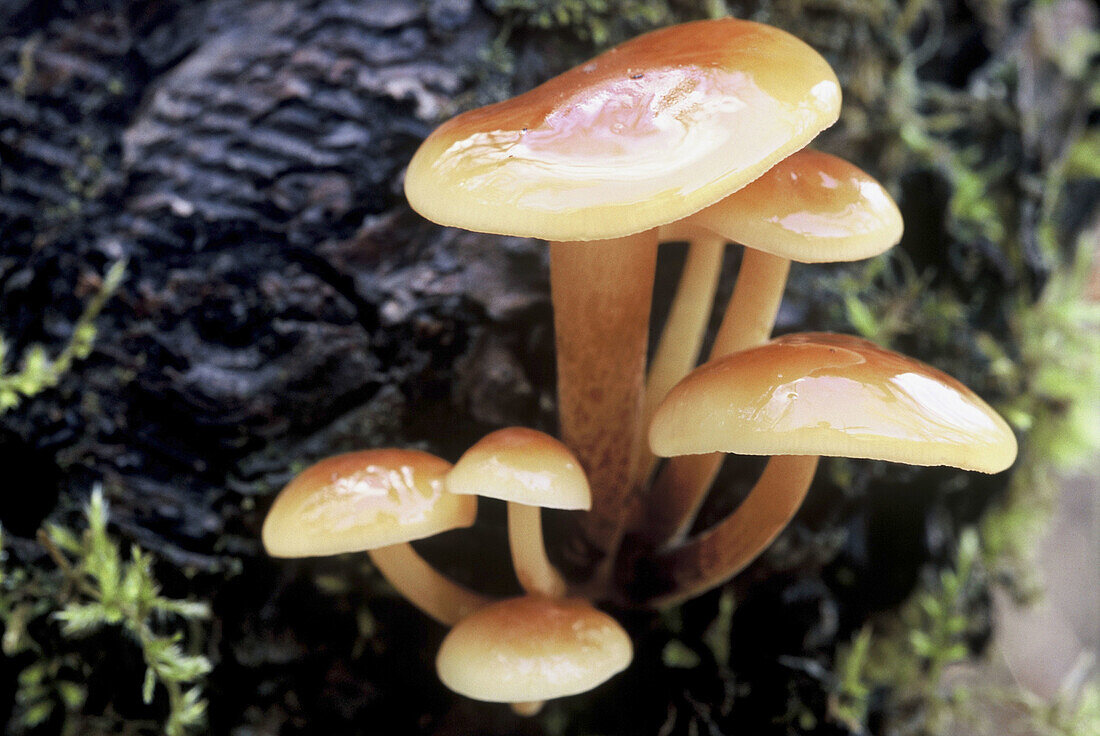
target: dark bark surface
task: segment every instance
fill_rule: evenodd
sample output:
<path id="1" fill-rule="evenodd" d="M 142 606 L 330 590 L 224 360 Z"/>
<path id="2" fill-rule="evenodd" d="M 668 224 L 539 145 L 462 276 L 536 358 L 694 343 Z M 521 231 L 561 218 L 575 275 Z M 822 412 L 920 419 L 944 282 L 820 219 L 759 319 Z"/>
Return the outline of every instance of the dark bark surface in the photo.
<path id="1" fill-rule="evenodd" d="M 401 173 L 418 142 L 471 86 L 479 53 L 495 28 L 471 2 L 238 2 L 217 0 L 50 7 L 25 3 L 3 8 L 9 31 L 0 43 L 0 240 L 0 312 L 14 353 L 35 342 L 59 346 L 109 262 L 127 260 L 126 281 L 100 320 L 94 355 L 60 383 L 3 418 L 0 456 L 27 471 L 22 501 L 7 487 L 2 520 L 9 534 L 31 536 L 62 495 L 72 510 L 95 480 L 103 479 L 118 532 L 159 556 L 169 588 L 212 598 L 222 629 L 212 690 L 230 689 L 233 703 L 212 697 L 211 727 L 219 733 L 248 720 L 286 722 L 286 732 L 351 731 L 362 714 L 389 702 L 389 729 L 412 730 L 429 707 L 401 696 L 408 679 L 431 678 L 426 644 L 441 634 L 398 602 L 378 604 L 399 629 L 368 665 L 397 677 L 379 686 L 327 651 L 354 641 L 337 599 L 319 601 L 306 582 L 313 567 L 267 563 L 257 533 L 272 493 L 302 464 L 341 450 L 370 446 L 424 444 L 452 458 L 493 425 L 547 423 L 553 359 L 543 245 L 440 230 L 410 214 L 401 191 Z M 292 681 L 306 673 L 324 683 L 300 694 Z M 446 696 L 429 680 L 436 711 Z"/>
<path id="2" fill-rule="evenodd" d="M 57 416 L 58 396 L 46 396 L 6 422 L 9 449 L 19 441 L 41 453 L 65 448 L 61 468 L 86 467 L 128 489 L 115 503 L 115 521 L 147 537 L 158 552 L 210 572 L 221 567 L 212 540 L 241 531 L 222 527 L 240 520 L 210 511 L 271 487 L 268 473 L 285 474 L 288 461 L 365 443 L 445 440 L 455 449 L 489 423 L 538 421 L 538 395 L 530 375 L 545 386 L 548 335 L 538 319 L 547 309 L 542 247 L 522 241 L 506 242 L 431 228 L 409 213 L 399 186 L 404 163 L 435 121 L 470 83 L 469 72 L 492 27 L 469 3 L 252 3 L 163 3 L 60 17 L 3 40 L 0 67 L 9 86 L 3 92 L 2 282 L 5 328 L 16 349 L 32 342 L 58 343 L 107 262 L 127 260 L 126 285 L 109 309 L 91 361 L 63 383 L 67 411 Z M 433 423 L 456 409 L 462 412 L 442 434 Z M 33 529 L 40 519 L 28 518 L 13 525 Z M 252 526 L 240 544 L 254 547 Z"/>

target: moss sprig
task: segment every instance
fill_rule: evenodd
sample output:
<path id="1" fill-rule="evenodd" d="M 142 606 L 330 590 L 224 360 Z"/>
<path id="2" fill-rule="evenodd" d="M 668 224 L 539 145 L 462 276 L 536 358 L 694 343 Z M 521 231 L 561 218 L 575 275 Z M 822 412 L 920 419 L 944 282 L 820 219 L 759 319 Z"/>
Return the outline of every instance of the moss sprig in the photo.
<path id="1" fill-rule="evenodd" d="M 30 346 L 18 361 L 19 369 L 11 370 L 8 365 L 9 344 L 0 334 L 0 415 L 16 407 L 25 399 L 57 386 L 63 376 L 71 370 L 75 362 L 86 359 L 91 353 L 97 333 L 95 321 L 109 299 L 119 287 L 125 274 L 125 260 L 113 263 L 102 279 L 98 289 L 88 302 L 75 324 L 67 342 L 58 354 L 51 358 L 43 345 Z"/>
<path id="2" fill-rule="evenodd" d="M 36 640 L 29 631 L 43 632 L 42 623 L 55 623 L 62 640 L 80 639 L 111 628 L 123 631 L 139 646 L 146 668 L 141 694 L 144 704 L 152 705 L 158 686 L 167 694 L 167 712 L 162 723 L 151 725 L 148 730 L 172 736 L 182 736 L 199 731 L 205 723 L 206 703 L 202 693 L 203 681 L 211 669 L 211 661 L 198 651 L 199 640 L 179 625 L 208 619 L 210 612 L 206 603 L 164 597 L 153 572 L 153 557 L 134 545 L 126 556 L 118 543 L 108 535 L 108 508 L 101 491 L 96 488 L 84 512 L 88 527 L 80 533 L 52 524 L 39 532 L 38 539 L 57 566 L 54 571 L 28 567 L 0 572 L 0 620 L 4 625 L 4 652 L 9 656 L 32 650 L 39 657 L 21 672 L 16 700 L 18 722 L 23 730 L 32 729 L 50 719 L 61 706 L 66 733 L 78 722 L 103 719 L 82 713 L 91 667 L 74 651 Z"/>
<path id="3" fill-rule="evenodd" d="M 955 562 L 926 581 L 897 613 L 867 625 L 848 643 L 838 647 L 833 673 L 833 685 L 828 704 L 828 718 L 855 733 L 866 733 L 868 712 L 873 691 L 881 688 L 899 706 L 886 709 L 891 714 L 912 714 L 919 711 L 923 725 L 920 733 L 939 734 L 961 692 L 946 685 L 945 673 L 949 666 L 965 661 L 971 656 L 970 642 L 975 602 L 983 584 L 979 536 L 975 529 L 969 528 L 961 532 Z"/>

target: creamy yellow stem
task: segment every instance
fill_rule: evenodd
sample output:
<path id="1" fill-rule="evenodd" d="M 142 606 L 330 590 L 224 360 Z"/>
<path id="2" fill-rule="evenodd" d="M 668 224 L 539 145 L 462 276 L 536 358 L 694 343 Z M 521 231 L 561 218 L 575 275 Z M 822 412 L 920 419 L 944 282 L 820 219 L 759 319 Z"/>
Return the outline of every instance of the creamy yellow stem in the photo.
<path id="1" fill-rule="evenodd" d="M 800 506 L 810 486 L 819 460 L 818 456 L 776 456 L 771 458 L 765 470 L 749 495 L 731 515 L 703 534 L 681 545 L 656 552 L 651 564 L 656 575 L 649 580 L 650 588 L 635 592 L 645 603 L 652 606 L 670 605 L 687 600 L 723 583 L 738 573 L 758 556 L 790 521 Z"/>
<path id="2" fill-rule="evenodd" d="M 736 283 L 710 354 L 710 361 L 768 340 L 775 322 L 790 267 L 790 260 L 746 247 Z M 720 453 L 672 457 L 658 474 L 649 497 L 645 533 L 652 544 L 679 541 L 687 534 L 698 510 L 720 468 L 724 455 Z"/>
<path id="3" fill-rule="evenodd" d="M 474 592 L 456 583 L 440 573 L 423 559 L 407 542 L 367 551 L 375 566 L 398 592 L 424 613 L 444 625 L 452 626 L 475 611 L 491 603 L 492 599 Z"/>
<path id="4" fill-rule="evenodd" d="M 720 273 L 726 239 L 710 234 L 702 234 L 691 239 L 687 256 L 670 311 L 665 323 L 647 376 L 643 417 L 643 427 L 648 427 L 658 405 L 672 387 L 695 366 L 705 334 Z M 644 484 L 658 460 L 643 442 L 637 478 Z"/>
<path id="5" fill-rule="evenodd" d="M 550 243 L 552 297 L 557 349 L 559 415 L 563 442 L 576 454 L 589 479 L 594 502 L 590 513 L 578 515 L 565 549 L 566 559 L 587 579 L 606 579 L 608 566 L 620 544 L 625 523 L 638 504 L 638 484 L 634 478 L 642 437 L 642 405 L 648 330 L 657 247 L 656 230 L 618 239 L 592 242 L 554 242 Z"/>
<path id="6" fill-rule="evenodd" d="M 541 594 L 549 597 L 558 598 L 565 596 L 567 586 L 558 572 L 551 564 L 546 555 L 542 531 L 541 511 L 539 507 L 511 502 L 507 503 L 509 539 L 514 569 L 521 586 L 528 594 Z"/>
<path id="7" fill-rule="evenodd" d="M 711 360 L 760 344 L 768 339 L 774 326 L 789 273 L 790 260 L 747 247 L 744 252 L 735 287 L 710 353 Z"/>
<path id="8" fill-rule="evenodd" d="M 514 569 L 522 588 L 529 594 L 540 594 L 555 598 L 563 598 L 567 591 L 567 584 L 550 562 L 546 554 L 541 521 L 541 508 L 509 501 L 507 505 L 509 540 Z M 511 702 L 512 711 L 521 717 L 531 717 L 540 712 L 546 701 Z"/>
<path id="9" fill-rule="evenodd" d="M 527 717 L 533 716 L 540 712 L 546 701 L 529 701 L 527 702 L 512 703 L 511 706 L 513 712 L 520 716 Z"/>

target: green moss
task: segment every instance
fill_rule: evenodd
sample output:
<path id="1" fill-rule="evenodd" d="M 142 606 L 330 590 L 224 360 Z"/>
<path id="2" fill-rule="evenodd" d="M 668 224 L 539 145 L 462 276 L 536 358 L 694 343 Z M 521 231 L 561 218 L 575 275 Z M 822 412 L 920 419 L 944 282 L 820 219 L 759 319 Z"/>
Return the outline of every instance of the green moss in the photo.
<path id="1" fill-rule="evenodd" d="M 835 666 L 836 684 L 828 702 L 828 710 L 830 719 L 843 725 L 852 731 L 860 731 L 866 722 L 870 695 L 872 691 L 871 685 L 867 680 L 867 661 L 872 641 L 872 629 L 866 625 L 851 642 L 840 647 L 837 653 Z"/>
<path id="2" fill-rule="evenodd" d="M 690 669 L 696 667 L 700 664 L 701 660 L 698 653 L 679 640 L 673 639 L 666 644 L 662 651 L 661 659 L 665 667 L 673 669 Z"/>
<path id="3" fill-rule="evenodd" d="M 462 110 L 497 102 L 514 95 L 513 81 L 518 39 L 530 36 L 540 36 L 552 39 L 559 71 L 583 62 L 597 52 L 646 31 L 686 19 L 683 14 L 675 12 L 670 0 L 487 0 L 486 7 L 500 19 L 499 32 L 480 53 L 482 63 L 477 72 L 479 79 L 475 89 L 457 101 L 456 108 Z"/>
<path id="4" fill-rule="evenodd" d="M 1008 496 L 983 520 L 982 532 L 987 564 L 997 569 L 1001 578 L 1012 581 L 1014 594 L 1024 599 L 1036 588 L 1030 574 L 1033 546 L 1045 527 L 1057 492 L 1057 480 L 1093 457 L 1100 442 L 1100 340 L 1100 304 L 1088 301 L 1084 295 L 1094 255 L 1088 245 L 1096 233 L 1080 235 L 1076 263 L 1053 274 L 1037 303 L 1017 309 L 1011 323 L 1020 358 L 1011 362 L 995 342 L 988 340 L 982 345 L 998 368 L 997 377 L 1010 397 L 1001 408 L 1012 423 L 1027 435 Z"/>
<path id="5" fill-rule="evenodd" d="M 984 576 L 981 566 L 979 538 L 974 528 L 961 533 L 955 563 L 926 582 L 895 614 L 885 616 L 860 630 L 851 642 L 840 646 L 836 654 L 828 712 L 829 719 L 856 732 L 865 732 L 870 696 L 875 689 L 883 689 L 890 694 L 891 706 L 884 711 L 895 721 L 920 713 L 920 733 L 938 734 L 949 710 L 959 692 L 945 689 L 943 674 L 949 665 L 966 660 L 970 653 L 968 642 L 973 624 L 973 612 L 981 594 Z M 914 724 L 894 722 L 887 725 L 886 733 L 912 728 Z"/>
<path id="6" fill-rule="evenodd" d="M 728 667 L 733 629 L 733 615 L 736 605 L 735 597 L 732 591 L 727 588 L 720 595 L 717 615 L 705 632 L 702 637 L 703 642 L 711 652 L 718 665 L 723 668 Z"/>
<path id="7" fill-rule="evenodd" d="M 99 287 L 77 320 L 67 343 L 55 357 L 51 358 L 43 346 L 35 345 L 28 348 L 19 361 L 19 368 L 13 371 L 8 368 L 7 356 L 8 344 L 0 334 L 0 414 L 17 407 L 24 399 L 56 386 L 64 375 L 69 372 L 76 361 L 86 359 L 91 353 L 96 335 L 94 322 L 110 297 L 118 288 L 125 273 L 125 263 L 119 260 L 109 268 Z"/>
<path id="8" fill-rule="evenodd" d="M 195 622 L 209 617 L 207 604 L 164 597 L 153 574 L 151 557 L 134 545 L 126 557 L 107 531 L 108 508 L 98 488 L 85 510 L 87 528 L 79 534 L 59 526 L 50 526 L 39 532 L 39 540 L 56 564 L 56 569 L 0 566 L 0 621 L 4 625 L 3 650 L 8 658 L 31 653 L 35 658 L 21 670 L 18 680 L 13 725 L 17 733 L 30 730 L 51 719 L 62 724 L 61 733 L 154 732 L 175 736 L 196 732 L 204 725 L 206 702 L 202 696 L 202 682 L 211 669 L 211 662 L 197 651 L 199 643 L 193 627 L 174 627 L 170 622 Z M 152 705 L 158 688 L 166 694 L 167 706 L 162 723 L 155 728 L 128 726 L 109 708 L 103 716 L 83 713 L 92 666 L 82 658 L 77 641 L 104 630 L 114 630 L 136 643 L 147 668 L 140 693 L 145 704 Z"/>
<path id="9" fill-rule="evenodd" d="M 575 38 L 599 48 L 615 43 L 643 31 L 655 28 L 673 21 L 675 16 L 667 0 L 488 0 L 487 5 L 491 11 L 504 18 L 509 26 L 571 34 Z"/>

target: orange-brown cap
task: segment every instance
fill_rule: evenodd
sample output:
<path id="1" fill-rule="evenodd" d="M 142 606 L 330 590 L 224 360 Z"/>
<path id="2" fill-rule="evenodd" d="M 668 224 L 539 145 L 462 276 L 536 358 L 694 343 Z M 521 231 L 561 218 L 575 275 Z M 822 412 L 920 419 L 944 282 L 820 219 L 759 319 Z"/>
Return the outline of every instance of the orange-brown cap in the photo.
<path id="1" fill-rule="evenodd" d="M 459 460 L 446 477 L 446 487 L 452 493 L 478 495 L 531 506 L 573 510 L 591 508 L 591 494 L 588 482 L 579 462 L 570 450 L 557 439 L 538 431 L 520 427 L 512 427 L 490 433 L 470 448 Z"/>
<path id="2" fill-rule="evenodd" d="M 451 467 L 449 463 L 428 453 L 412 450 L 380 449 L 347 453 L 324 459 L 299 474 L 280 492 L 266 518 L 262 532 L 263 542 L 269 554 L 278 557 L 322 556 L 377 548 L 422 538 L 453 529 L 471 526 L 476 518 L 476 497 L 456 496 L 445 491 L 443 478 Z"/>
<path id="3" fill-rule="evenodd" d="M 590 690 L 626 668 L 632 659 L 633 651 L 629 636 L 617 622 L 582 599 L 556 599 L 534 595 L 498 601 L 474 613 L 455 626 L 444 640 L 437 657 L 437 670 L 441 679 L 450 689 L 474 699 L 493 702 L 522 702 L 560 697 Z"/>
<path id="4" fill-rule="evenodd" d="M 687 223 L 704 227 L 734 242 L 798 262 L 829 262 L 857 260 L 877 255 L 899 242 L 903 228 L 901 213 L 890 195 L 876 180 L 854 165 L 836 156 L 804 148 L 780 162 L 756 180 L 717 203 L 688 218 Z"/>
<path id="5" fill-rule="evenodd" d="M 1007 469 L 1016 458 L 1016 438 L 1002 418 L 970 390 L 951 377 L 927 365 L 855 337 L 826 333 L 806 333 L 786 336 L 702 365 L 674 387 L 656 412 L 650 430 L 650 445 L 658 456 L 667 456 L 719 452 L 767 455 L 821 455 L 879 459 L 921 465 L 946 465 L 990 473 Z"/>
<path id="6" fill-rule="evenodd" d="M 469 230 L 571 241 L 622 237 L 680 219 L 737 190 L 804 145 L 839 117 L 841 89 L 828 63 L 808 45 L 782 30 L 753 22 L 726 18 L 671 26 L 630 40 L 516 98 L 459 115 L 436 130 L 417 151 L 406 173 L 405 192 L 413 208 L 432 221 Z"/>

